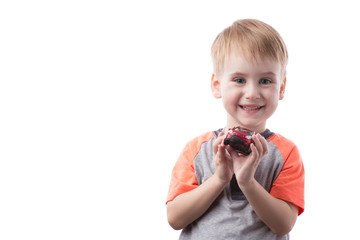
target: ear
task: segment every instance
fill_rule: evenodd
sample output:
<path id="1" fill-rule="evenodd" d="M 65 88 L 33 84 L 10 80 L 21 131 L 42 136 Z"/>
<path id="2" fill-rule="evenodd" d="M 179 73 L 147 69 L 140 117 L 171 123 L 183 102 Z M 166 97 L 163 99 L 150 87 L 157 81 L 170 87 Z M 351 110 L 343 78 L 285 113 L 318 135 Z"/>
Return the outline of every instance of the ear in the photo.
<path id="1" fill-rule="evenodd" d="M 281 84 L 280 89 L 279 100 L 282 100 L 284 97 L 286 85 L 286 77 L 284 77 L 284 79 Z"/>
<path id="2" fill-rule="evenodd" d="M 220 98 L 222 97 L 221 94 L 221 86 L 220 82 L 215 75 L 216 74 L 212 74 L 211 83 L 211 89 L 214 97 L 216 98 Z"/>

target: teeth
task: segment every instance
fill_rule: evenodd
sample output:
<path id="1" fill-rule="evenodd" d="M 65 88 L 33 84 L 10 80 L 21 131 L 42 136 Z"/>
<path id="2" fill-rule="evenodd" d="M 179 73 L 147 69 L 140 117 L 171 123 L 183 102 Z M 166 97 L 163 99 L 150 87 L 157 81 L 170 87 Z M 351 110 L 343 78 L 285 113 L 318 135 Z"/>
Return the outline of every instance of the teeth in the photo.
<path id="1" fill-rule="evenodd" d="M 245 110 L 250 110 L 248 111 L 260 109 L 262 107 L 253 107 L 243 106 L 241 107 Z"/>

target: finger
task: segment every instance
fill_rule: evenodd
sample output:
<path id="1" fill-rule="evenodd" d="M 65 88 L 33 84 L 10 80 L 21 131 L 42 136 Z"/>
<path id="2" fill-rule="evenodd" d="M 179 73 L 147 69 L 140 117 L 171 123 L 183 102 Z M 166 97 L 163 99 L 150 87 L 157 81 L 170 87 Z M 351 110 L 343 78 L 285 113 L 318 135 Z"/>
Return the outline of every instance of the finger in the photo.
<path id="1" fill-rule="evenodd" d="M 239 151 L 233 148 L 229 145 L 228 146 L 227 144 L 226 149 L 228 152 L 231 158 L 233 159 L 242 155 L 243 154 L 239 153 Z"/>
<path id="2" fill-rule="evenodd" d="M 213 151 L 216 155 L 218 150 L 218 145 L 222 143 L 224 137 L 222 136 L 225 135 L 221 132 L 220 132 L 217 139 L 215 141 L 213 145 Z"/>
<path id="3" fill-rule="evenodd" d="M 267 154 L 268 150 L 268 146 L 267 142 L 265 138 L 259 134 L 257 134 L 256 137 L 258 141 L 256 143 L 257 145 L 256 146 L 259 152 L 260 158 L 261 158 L 265 155 Z"/>
<path id="4" fill-rule="evenodd" d="M 233 161 L 230 155 L 227 153 L 226 157 L 227 161 L 227 165 L 233 173 L 234 170 L 233 169 Z"/>
<path id="5" fill-rule="evenodd" d="M 228 150 L 226 145 L 224 145 L 225 149 L 224 152 L 225 150 L 225 155 L 228 160 L 232 160 L 231 154 L 230 154 L 229 150 Z"/>
<path id="6" fill-rule="evenodd" d="M 251 150 L 251 156 L 253 159 L 254 160 L 258 159 L 259 157 L 259 152 L 255 144 L 253 143 L 252 142 L 250 146 Z"/>
<path id="7" fill-rule="evenodd" d="M 220 137 L 224 135 L 225 134 L 221 131 L 218 135 L 218 137 Z"/>
<path id="8" fill-rule="evenodd" d="M 218 151 L 221 146 L 220 147 L 220 143 L 216 148 L 216 153 L 215 150 L 215 145 L 214 143 L 214 148 L 215 160 L 215 164 L 216 166 L 220 164 L 221 162 L 220 152 Z"/>
<path id="9" fill-rule="evenodd" d="M 218 150 L 216 155 L 217 157 L 218 164 L 226 164 L 227 166 L 227 162 L 228 162 L 226 157 L 225 150 L 225 145 L 221 144 L 218 145 Z"/>
<path id="10" fill-rule="evenodd" d="M 233 169 L 232 162 L 231 150 L 232 148 L 228 145 L 224 145 L 224 144 L 222 141 L 221 144 L 218 145 L 217 150 L 217 157 L 222 159 L 220 160 L 225 163 L 230 169 Z"/>
<path id="11" fill-rule="evenodd" d="M 267 154 L 268 152 L 268 144 L 266 139 L 262 136 L 261 135 L 260 140 L 259 138 L 261 145 L 262 143 L 263 151 L 263 156 Z"/>
<path id="12" fill-rule="evenodd" d="M 261 141 L 260 143 L 260 138 L 263 137 L 259 134 L 254 134 L 256 135 L 253 135 L 252 139 L 253 139 L 255 146 L 257 150 L 260 155 L 263 153 L 263 147 Z"/>

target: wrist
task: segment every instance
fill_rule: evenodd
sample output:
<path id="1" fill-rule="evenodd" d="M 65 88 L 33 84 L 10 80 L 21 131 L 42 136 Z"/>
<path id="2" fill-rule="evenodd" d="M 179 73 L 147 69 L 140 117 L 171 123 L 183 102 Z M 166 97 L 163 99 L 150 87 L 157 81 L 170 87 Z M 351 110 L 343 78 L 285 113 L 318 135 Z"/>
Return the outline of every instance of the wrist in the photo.
<path id="1" fill-rule="evenodd" d="M 251 179 L 245 182 L 240 182 L 242 183 L 238 182 L 238 184 L 239 186 L 242 191 L 247 191 L 253 189 L 254 189 L 254 186 L 255 188 L 257 182 L 255 178 L 251 178 Z"/>
<path id="2" fill-rule="evenodd" d="M 215 172 L 216 173 L 212 176 L 214 179 L 214 184 L 217 186 L 222 188 L 222 189 L 229 183 L 231 179 L 230 180 L 224 179 L 224 178 L 220 176 Z"/>

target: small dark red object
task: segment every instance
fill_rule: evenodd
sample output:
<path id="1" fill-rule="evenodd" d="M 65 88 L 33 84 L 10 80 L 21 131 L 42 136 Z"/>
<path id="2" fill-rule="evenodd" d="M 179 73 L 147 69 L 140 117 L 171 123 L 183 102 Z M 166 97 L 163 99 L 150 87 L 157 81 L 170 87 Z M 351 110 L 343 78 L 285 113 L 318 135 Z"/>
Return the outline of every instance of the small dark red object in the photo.
<path id="1" fill-rule="evenodd" d="M 233 128 L 228 130 L 228 132 L 224 140 L 224 145 L 229 145 L 240 152 L 241 153 L 245 155 L 249 155 L 251 153 L 250 144 L 253 143 L 252 136 L 252 135 L 256 133 L 248 129 L 240 127 L 235 127 Z"/>

